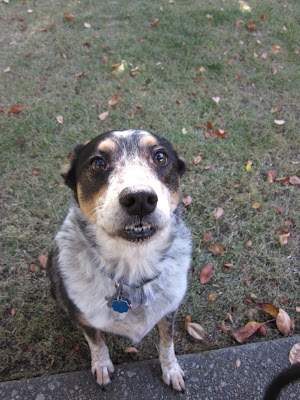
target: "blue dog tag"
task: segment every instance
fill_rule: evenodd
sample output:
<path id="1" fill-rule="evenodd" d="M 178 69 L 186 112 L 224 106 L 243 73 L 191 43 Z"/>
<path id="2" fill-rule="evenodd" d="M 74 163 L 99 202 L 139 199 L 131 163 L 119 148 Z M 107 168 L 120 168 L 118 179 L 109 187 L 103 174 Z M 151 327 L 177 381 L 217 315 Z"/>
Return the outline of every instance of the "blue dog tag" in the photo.
<path id="1" fill-rule="evenodd" d="M 131 306 L 126 300 L 120 299 L 118 300 L 114 300 L 112 303 L 112 307 L 114 310 L 115 311 L 121 313 L 127 312 L 131 307 Z"/>
<path id="2" fill-rule="evenodd" d="M 130 300 L 121 296 L 125 295 L 126 297 L 126 292 L 123 292 L 122 285 L 117 283 L 115 283 L 115 284 L 117 291 L 115 295 L 111 297 L 104 297 L 107 301 L 107 306 L 111 308 L 115 311 L 121 313 L 127 312 L 128 310 L 132 308 Z"/>

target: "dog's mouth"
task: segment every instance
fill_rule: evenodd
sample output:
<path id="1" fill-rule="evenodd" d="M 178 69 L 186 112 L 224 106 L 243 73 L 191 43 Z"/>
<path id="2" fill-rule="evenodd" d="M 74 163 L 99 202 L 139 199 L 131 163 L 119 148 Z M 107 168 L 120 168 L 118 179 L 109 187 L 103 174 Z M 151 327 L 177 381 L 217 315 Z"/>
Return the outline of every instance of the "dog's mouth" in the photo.
<path id="1" fill-rule="evenodd" d="M 123 230 L 119 231 L 119 235 L 126 240 L 134 242 L 142 242 L 150 238 L 155 234 L 156 230 L 156 228 L 149 224 L 144 224 L 142 225 L 126 225 Z"/>

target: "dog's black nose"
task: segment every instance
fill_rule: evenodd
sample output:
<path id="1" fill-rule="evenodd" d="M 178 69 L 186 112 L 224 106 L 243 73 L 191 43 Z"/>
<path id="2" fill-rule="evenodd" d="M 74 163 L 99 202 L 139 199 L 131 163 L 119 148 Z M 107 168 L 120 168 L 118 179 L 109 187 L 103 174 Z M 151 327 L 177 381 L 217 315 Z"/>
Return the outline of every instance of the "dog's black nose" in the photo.
<path id="1" fill-rule="evenodd" d="M 152 213 L 155 209 L 157 204 L 158 199 L 156 194 L 154 190 L 149 186 L 141 186 L 135 187 L 128 187 L 122 190 L 119 196 L 119 201 L 121 205 L 126 212 L 131 215 L 136 215 L 142 218 L 147 215 Z"/>

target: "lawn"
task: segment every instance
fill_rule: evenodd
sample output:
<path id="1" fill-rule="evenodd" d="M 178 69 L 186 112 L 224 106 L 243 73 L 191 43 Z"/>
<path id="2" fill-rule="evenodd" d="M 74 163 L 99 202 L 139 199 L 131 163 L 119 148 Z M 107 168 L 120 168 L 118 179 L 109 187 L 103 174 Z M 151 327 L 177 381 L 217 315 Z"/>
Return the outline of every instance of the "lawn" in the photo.
<path id="1" fill-rule="evenodd" d="M 55 234 L 66 212 L 72 197 L 69 189 L 63 185 L 59 170 L 73 146 L 106 131 L 118 129 L 141 128 L 168 138 L 185 159 L 188 170 L 182 181 L 183 197 L 191 196 L 191 204 L 184 206 L 184 219 L 192 231 L 194 250 L 188 292 L 179 312 L 176 325 L 175 345 L 178 355 L 239 344 L 229 333 L 252 321 L 264 322 L 271 318 L 255 310 L 255 303 L 268 303 L 285 310 L 296 323 L 289 335 L 300 332 L 299 217 L 300 202 L 299 189 L 299 102 L 300 73 L 299 66 L 299 1 L 262 0 L 258 1 L 218 0 L 61 1 L 57 0 L 23 1 L 0 1 L 1 55 L 0 63 L 1 177 L 1 197 L 2 253 L 0 275 L 0 316 L 2 329 L 0 333 L 1 379 L 6 380 L 90 368 L 89 350 L 82 334 L 57 308 L 49 293 L 49 282 L 38 258 L 49 251 Z M 125 353 L 124 349 L 132 344 L 126 340 L 106 335 L 113 363 L 157 358 L 158 332 L 154 330 L 138 347 L 138 354 Z M 206 330 L 205 340 L 197 341 L 184 330 L 187 315 Z M 246 342 L 282 338 L 275 322 L 268 322 L 265 336 L 253 335 Z M 209 264 L 215 267 L 208 283 L 200 283 L 200 271 Z M 117 105 L 109 106 L 109 101 L 117 94 Z M 98 115 L 109 112 L 102 121 Z M 224 211 L 218 219 L 215 210 Z"/>

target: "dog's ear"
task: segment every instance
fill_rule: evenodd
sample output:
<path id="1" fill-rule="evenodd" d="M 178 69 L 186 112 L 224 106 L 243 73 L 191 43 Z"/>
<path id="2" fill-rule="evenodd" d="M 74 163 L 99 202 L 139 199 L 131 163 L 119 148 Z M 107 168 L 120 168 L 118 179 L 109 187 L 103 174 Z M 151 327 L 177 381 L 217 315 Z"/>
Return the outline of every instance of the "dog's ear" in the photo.
<path id="1" fill-rule="evenodd" d="M 74 147 L 74 148 L 69 154 L 67 158 L 67 163 L 61 168 L 60 173 L 63 178 L 66 185 L 76 192 L 76 168 L 78 157 L 81 151 L 84 146 L 83 144 L 79 144 Z"/>
<path id="2" fill-rule="evenodd" d="M 185 163 L 180 157 L 178 157 L 178 161 L 179 171 L 180 177 L 186 172 L 186 168 Z"/>

